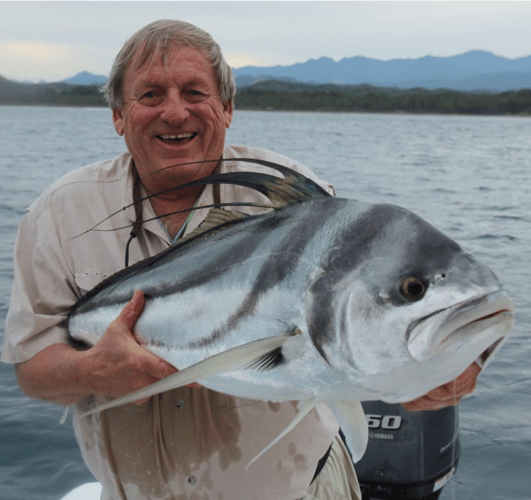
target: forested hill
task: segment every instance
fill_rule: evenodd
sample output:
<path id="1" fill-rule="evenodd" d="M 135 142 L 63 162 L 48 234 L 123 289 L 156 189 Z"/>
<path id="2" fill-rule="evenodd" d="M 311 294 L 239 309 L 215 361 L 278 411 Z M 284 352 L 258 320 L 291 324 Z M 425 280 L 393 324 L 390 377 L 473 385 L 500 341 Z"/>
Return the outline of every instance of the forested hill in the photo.
<path id="1" fill-rule="evenodd" d="M 279 80 L 267 80 L 238 90 L 236 97 L 236 108 L 254 110 L 330 111 L 367 112 L 399 112 L 455 114 L 489 114 L 493 115 L 512 114 L 531 115 L 531 89 L 527 89 L 497 93 L 485 92 L 468 92 L 443 89 L 431 90 L 416 88 L 406 90 L 365 85 L 306 84 Z"/>
<path id="2" fill-rule="evenodd" d="M 421 88 L 404 89 L 359 85 L 310 84 L 278 80 L 267 80 L 248 86 L 239 88 L 235 99 L 236 109 L 246 110 L 320 111 L 343 112 L 396 112 L 462 114 L 484 114 L 497 115 L 512 114 L 531 115 L 531 89 L 496 93 L 455 91 L 445 89 L 429 90 Z M 95 85 L 73 85 L 65 83 L 27 84 L 10 81 L 0 76 L 0 105 L 45 105 L 68 106 L 107 106 L 99 87 Z"/>
<path id="3" fill-rule="evenodd" d="M 32 83 L 22 83 L 13 81 L 0 76 L 0 105 L 52 105 L 75 106 L 107 106 L 106 102 L 98 86 L 92 85 L 73 85 L 63 82 L 34 84 Z"/>

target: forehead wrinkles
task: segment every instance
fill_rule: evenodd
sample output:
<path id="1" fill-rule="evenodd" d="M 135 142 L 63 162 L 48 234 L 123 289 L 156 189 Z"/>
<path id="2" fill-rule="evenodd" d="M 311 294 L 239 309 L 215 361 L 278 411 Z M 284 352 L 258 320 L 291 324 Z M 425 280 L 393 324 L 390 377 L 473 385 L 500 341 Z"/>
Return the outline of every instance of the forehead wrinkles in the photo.
<path id="1" fill-rule="evenodd" d="M 219 95 L 219 83 L 207 54 L 203 50 L 165 38 L 161 41 L 157 42 L 150 40 L 146 41 L 143 45 L 139 47 L 127 68 L 126 72 L 142 70 L 149 73 L 155 65 L 161 62 L 167 74 L 171 68 L 169 64 L 170 56 L 173 50 L 190 49 L 194 50 L 202 55 L 209 69 L 209 76 L 215 81 L 216 89 Z"/>

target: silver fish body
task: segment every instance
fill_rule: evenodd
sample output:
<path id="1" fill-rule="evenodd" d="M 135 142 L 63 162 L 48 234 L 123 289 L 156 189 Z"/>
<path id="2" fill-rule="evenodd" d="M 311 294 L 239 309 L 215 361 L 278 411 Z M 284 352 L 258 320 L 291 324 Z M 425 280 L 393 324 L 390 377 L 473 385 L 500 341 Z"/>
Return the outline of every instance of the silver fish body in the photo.
<path id="1" fill-rule="evenodd" d="M 274 401 L 325 401 L 333 409 L 342 427 L 348 427 L 345 404 L 360 400 L 409 401 L 459 376 L 477 357 L 490 355 L 501 346 L 512 326 L 513 305 L 494 273 L 425 221 L 403 208 L 330 197 L 320 197 L 265 213 L 233 221 L 121 272 L 108 280 L 74 306 L 68 320 L 68 332 L 74 339 L 94 345 L 138 288 L 147 295 L 146 306 L 136 326 L 136 335 L 146 347 L 181 370 L 235 348 L 235 363 L 195 379 L 210 389 L 242 397 Z M 280 339 L 277 344 L 242 365 L 237 365 L 238 347 L 265 339 Z"/>

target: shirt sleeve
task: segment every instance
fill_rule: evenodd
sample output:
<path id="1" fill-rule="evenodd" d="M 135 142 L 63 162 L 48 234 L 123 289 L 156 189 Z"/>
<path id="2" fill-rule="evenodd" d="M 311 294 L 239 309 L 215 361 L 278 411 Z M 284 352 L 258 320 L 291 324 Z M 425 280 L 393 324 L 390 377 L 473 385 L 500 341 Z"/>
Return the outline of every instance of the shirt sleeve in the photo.
<path id="1" fill-rule="evenodd" d="M 36 217 L 31 207 L 20 225 L 15 244 L 14 257 L 14 276 L 9 309 L 7 314 L 3 349 L 1 360 L 7 363 L 20 363 L 26 361 L 49 345 L 68 342 L 64 324 L 69 308 L 78 299 L 63 258 L 56 229 L 53 228 L 52 216 L 45 210 Z"/>

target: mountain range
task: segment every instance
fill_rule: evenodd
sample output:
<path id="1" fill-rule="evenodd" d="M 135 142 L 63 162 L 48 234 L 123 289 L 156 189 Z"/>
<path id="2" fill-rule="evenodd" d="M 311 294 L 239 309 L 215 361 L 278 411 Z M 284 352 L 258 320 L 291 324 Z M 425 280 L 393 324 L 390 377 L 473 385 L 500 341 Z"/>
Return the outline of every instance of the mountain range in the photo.
<path id="1" fill-rule="evenodd" d="M 531 88 L 531 56 L 515 59 L 509 59 L 483 51 L 471 51 L 463 54 L 449 57 L 439 57 L 427 56 L 416 59 L 398 59 L 383 61 L 359 56 L 343 59 L 337 62 L 327 57 L 323 57 L 287 66 L 279 66 L 263 67 L 249 66 L 233 69 L 239 86 L 251 85 L 257 81 L 268 79 L 287 79 L 300 82 L 313 83 L 334 83 L 344 85 L 368 84 L 383 87 L 395 87 L 403 89 L 420 87 L 428 89 L 444 88 L 465 91 L 504 91 Z"/>
<path id="2" fill-rule="evenodd" d="M 509 59 L 483 51 L 471 51 L 463 54 L 449 57 L 426 56 L 416 59 L 396 59 L 385 61 L 358 56 L 343 59 L 337 62 L 327 56 L 288 66 L 271 66 L 267 67 L 249 66 L 233 69 L 238 88 L 249 86 L 261 81 L 274 79 L 317 84 L 333 83 L 341 85 L 351 85 L 368 84 L 380 87 L 395 87 L 401 89 L 415 88 L 436 89 L 441 88 L 464 91 L 478 91 L 499 92 L 531 88 L 531 56 L 514 59 Z M 107 76 L 93 74 L 85 71 L 60 82 L 73 85 L 104 85 Z"/>

